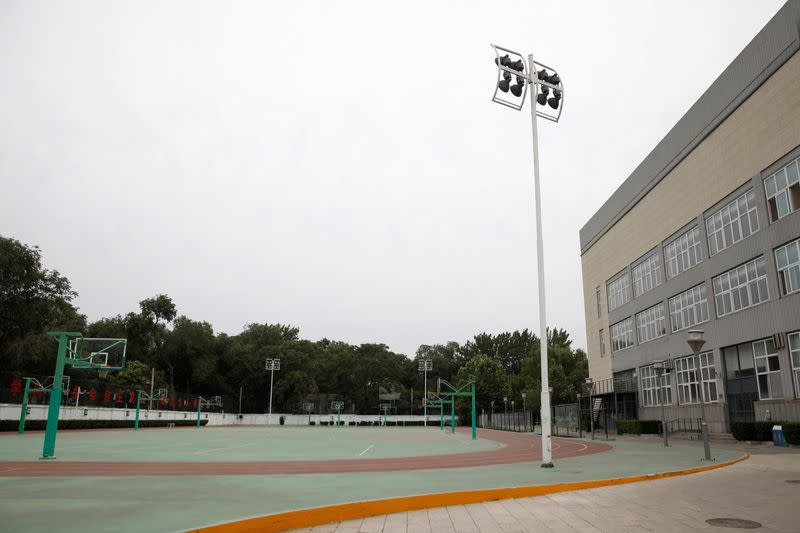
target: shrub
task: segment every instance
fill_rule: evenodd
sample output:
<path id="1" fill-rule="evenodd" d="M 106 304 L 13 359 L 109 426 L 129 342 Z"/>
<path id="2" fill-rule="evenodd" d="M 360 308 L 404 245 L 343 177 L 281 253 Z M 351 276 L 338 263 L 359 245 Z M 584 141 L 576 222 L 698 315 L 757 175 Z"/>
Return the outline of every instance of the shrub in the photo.
<path id="1" fill-rule="evenodd" d="M 286 424 L 285 423 L 285 416 L 280 416 L 279 420 L 279 424 L 282 425 Z"/>
<path id="2" fill-rule="evenodd" d="M 313 426 L 316 425 L 316 422 L 312 420 L 312 421 L 309 422 L 309 425 Z"/>
<path id="3" fill-rule="evenodd" d="M 621 420 L 616 423 L 618 434 L 633 434 L 637 435 L 642 434 L 658 434 L 660 431 L 660 421 L 654 420 Z"/>
<path id="4" fill-rule="evenodd" d="M 800 424 L 796 423 L 773 421 L 760 421 L 756 422 L 731 422 L 730 426 L 732 435 L 736 440 L 745 441 L 772 441 L 772 427 L 775 425 L 781 425 L 783 430 L 784 436 L 788 444 L 796 445 L 800 444 Z"/>
<path id="5" fill-rule="evenodd" d="M 59 420 L 58 429 L 63 430 L 123 428 L 133 428 L 135 424 L 135 419 L 114 420 L 73 419 L 75 420 Z M 187 426 L 195 426 L 197 422 L 196 419 L 192 420 L 183 419 L 177 420 L 155 419 L 157 420 L 140 419 L 139 426 L 143 428 L 150 427 L 166 427 L 170 424 L 174 424 L 176 427 Z M 0 431 L 18 431 L 19 420 L 0 420 Z M 46 426 L 46 420 L 26 420 L 25 427 L 26 430 L 44 430 Z M 209 422 L 206 418 L 200 421 L 203 426 Z"/>

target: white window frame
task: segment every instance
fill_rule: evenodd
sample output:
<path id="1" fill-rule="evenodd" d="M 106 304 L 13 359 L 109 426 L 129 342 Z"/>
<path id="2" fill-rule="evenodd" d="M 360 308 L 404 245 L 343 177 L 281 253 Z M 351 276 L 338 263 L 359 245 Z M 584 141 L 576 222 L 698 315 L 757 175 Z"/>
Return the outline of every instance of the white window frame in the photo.
<path id="1" fill-rule="evenodd" d="M 694 355 L 686 357 L 675 359 L 676 380 L 678 392 L 678 401 L 679 405 L 689 405 L 699 403 L 699 383 L 696 368 L 696 360 Z"/>
<path id="2" fill-rule="evenodd" d="M 627 271 L 607 282 L 607 299 L 609 312 L 620 307 L 625 304 L 631 301 L 632 297 L 632 292 L 629 275 Z"/>
<path id="3" fill-rule="evenodd" d="M 780 287 L 783 295 L 788 295 L 800 291 L 800 239 L 798 239 L 775 249 L 776 266 L 778 273 Z"/>
<path id="4" fill-rule="evenodd" d="M 759 397 L 761 400 L 774 399 L 783 399 L 783 387 L 781 382 L 780 367 L 780 357 L 778 351 L 771 338 L 767 338 L 752 343 L 752 347 L 755 366 L 755 371 Z M 762 376 L 766 376 L 767 392 L 762 392 Z M 781 390 L 779 391 L 773 391 L 773 380 Z M 763 353 L 759 355 L 757 347 L 761 346 Z M 770 364 L 774 364 L 774 368 L 770 368 Z M 775 380 L 771 379 L 772 375 L 775 375 Z"/>
<path id="5" fill-rule="evenodd" d="M 796 331 L 787 334 L 787 344 L 789 348 L 790 358 L 792 367 L 793 379 L 795 390 L 795 398 L 800 398 L 800 331 Z"/>
<path id="6" fill-rule="evenodd" d="M 710 319 L 707 295 L 707 288 L 705 282 L 691 288 L 668 299 L 671 328 L 672 333 L 706 322 Z"/>
<path id="7" fill-rule="evenodd" d="M 641 386 L 641 403 L 643 407 L 649 407 L 660 406 L 662 399 L 666 397 L 663 405 L 668 406 L 673 404 L 672 391 L 671 387 L 672 383 L 671 372 L 664 372 L 661 377 L 658 376 L 653 365 L 644 366 L 639 368 L 639 379 Z M 661 390 L 660 397 L 658 392 L 659 388 Z"/>
<path id="8" fill-rule="evenodd" d="M 668 281 L 673 278 L 695 266 L 703 262 L 703 254 L 701 244 L 699 226 L 695 226 L 668 243 L 664 247 L 665 274 Z"/>
<path id="9" fill-rule="evenodd" d="M 610 326 L 611 350 L 612 353 L 618 352 L 629 348 L 635 345 L 634 322 L 633 317 L 628 317 Z M 625 344 L 624 341 L 630 341 Z"/>
<path id="10" fill-rule="evenodd" d="M 667 334 L 666 316 L 664 303 L 661 302 L 641 312 L 636 314 L 636 320 L 637 336 L 639 344 L 651 341 Z"/>
<path id="11" fill-rule="evenodd" d="M 706 403 L 714 403 L 718 402 L 717 375 L 714 354 L 712 351 L 699 353 L 700 376 L 703 388 L 704 399 Z"/>
<path id="12" fill-rule="evenodd" d="M 770 221 L 775 222 L 783 218 L 800 209 L 800 157 L 792 161 L 768 177 L 764 179 L 764 187 Z M 781 213 L 781 207 L 785 207 L 785 212 Z"/>
<path id="13" fill-rule="evenodd" d="M 602 309 L 601 308 L 601 290 L 599 286 L 596 289 L 596 297 L 597 313 L 597 317 L 600 318 Z"/>
<path id="14" fill-rule="evenodd" d="M 633 292 L 634 298 L 638 297 L 660 285 L 663 281 L 663 277 L 661 263 L 661 256 L 657 250 L 632 268 L 633 284 Z"/>
<path id="15" fill-rule="evenodd" d="M 600 328 L 599 333 L 600 349 L 600 353 L 601 357 L 605 357 L 606 355 L 604 330 Z"/>
<path id="16" fill-rule="evenodd" d="M 759 231 L 759 225 L 754 190 L 751 188 L 740 196 L 705 218 L 709 250 L 709 255 L 712 256 L 728 248 L 734 244 Z"/>
<path id="17" fill-rule="evenodd" d="M 717 317 L 720 318 L 769 301 L 769 292 L 766 275 L 766 261 L 763 255 L 716 276 L 712 279 Z M 758 301 L 755 301 L 754 295 L 758 295 Z M 746 299 L 747 305 L 742 304 Z"/>

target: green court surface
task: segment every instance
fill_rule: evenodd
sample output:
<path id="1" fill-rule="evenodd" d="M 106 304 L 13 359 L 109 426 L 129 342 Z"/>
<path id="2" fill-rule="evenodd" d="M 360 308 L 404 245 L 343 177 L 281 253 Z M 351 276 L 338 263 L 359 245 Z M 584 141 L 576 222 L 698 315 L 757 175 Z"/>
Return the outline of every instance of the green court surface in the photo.
<path id="1" fill-rule="evenodd" d="M 284 475 L 148 476 L 86 477 L 0 477 L 0 514 L 3 530 L 90 532 L 172 531 L 285 511 L 342 503 L 439 492 L 548 484 L 614 478 L 678 470 L 708 465 L 701 460 L 702 448 L 677 445 L 666 448 L 653 441 L 617 441 L 609 452 L 557 460 L 554 469 L 544 469 L 536 462 L 477 467 L 386 472 Z M 416 430 L 392 428 L 386 431 L 400 439 L 421 435 L 436 440 L 439 429 Z M 740 457 L 741 452 L 713 449 L 714 458 L 720 462 Z M 239 428 L 243 435 L 257 435 L 261 432 L 285 432 L 288 436 L 293 429 Z M 330 430 L 308 428 L 310 439 L 324 442 Z M 184 430 L 165 432 L 178 440 Z M 110 432 L 97 432 L 98 443 Z M 379 435 L 380 431 L 368 431 L 362 435 Z M 2 448 L 9 439 L 2 437 Z M 419 448 L 429 449 L 427 442 Z"/>
<path id="2" fill-rule="evenodd" d="M 149 430 L 59 431 L 56 446 L 56 455 L 59 460 L 70 461 L 250 461 L 317 460 L 400 457 L 449 454 L 496 449 L 504 445 L 484 438 L 472 442 L 469 436 L 462 433 L 451 434 L 429 428 L 363 427 L 321 428 L 309 427 L 222 427 L 218 428 L 185 428 Z M 41 454 L 43 432 L 29 432 L 23 435 L 0 435 L 0 461 L 36 460 Z"/>

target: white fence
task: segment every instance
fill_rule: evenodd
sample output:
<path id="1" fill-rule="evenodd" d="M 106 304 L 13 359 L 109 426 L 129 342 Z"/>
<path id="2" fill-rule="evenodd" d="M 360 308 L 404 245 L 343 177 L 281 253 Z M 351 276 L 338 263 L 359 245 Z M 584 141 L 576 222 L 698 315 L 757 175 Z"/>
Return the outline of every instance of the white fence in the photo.
<path id="1" fill-rule="evenodd" d="M 288 414 L 274 413 L 270 416 L 266 414 L 251 414 L 211 413 L 201 412 L 201 419 L 207 419 L 210 426 L 221 425 L 279 425 L 281 417 L 284 417 L 284 425 L 297 426 L 308 425 L 308 414 Z M 82 407 L 60 406 L 59 420 L 74 420 L 78 419 L 95 420 L 135 420 L 135 409 L 96 407 Z M 140 420 L 196 420 L 197 412 L 140 409 Z M 0 404 L 0 420 L 19 420 L 21 404 Z M 367 421 L 382 421 L 382 414 L 367 415 L 341 414 L 341 423 L 346 426 L 352 421 L 358 422 Z M 29 405 L 30 412 L 26 416 L 26 420 L 46 420 L 48 407 L 44 404 Z M 423 422 L 424 415 L 388 415 L 387 420 L 391 423 L 396 421 L 400 425 L 409 422 Z M 336 414 L 320 415 L 311 414 L 311 419 L 317 426 L 323 421 L 336 424 Z M 428 415 L 428 425 L 439 425 L 438 416 Z"/>

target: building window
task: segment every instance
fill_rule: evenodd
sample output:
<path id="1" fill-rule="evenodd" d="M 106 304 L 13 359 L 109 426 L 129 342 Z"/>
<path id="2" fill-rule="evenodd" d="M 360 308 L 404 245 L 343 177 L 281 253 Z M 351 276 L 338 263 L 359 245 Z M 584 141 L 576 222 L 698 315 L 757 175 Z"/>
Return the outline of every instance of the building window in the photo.
<path id="1" fill-rule="evenodd" d="M 686 232 L 664 246 L 664 251 L 666 270 L 666 276 L 668 280 L 673 278 L 679 274 L 702 262 L 703 258 L 700 240 L 699 227 L 695 227 Z"/>
<path id="2" fill-rule="evenodd" d="M 754 191 L 751 189 L 719 210 L 707 217 L 706 221 L 709 249 L 709 254 L 713 255 L 729 247 L 759 230 Z"/>
<path id="3" fill-rule="evenodd" d="M 745 343 L 734 346 L 731 346 L 723 349 L 728 380 L 733 380 L 750 377 L 755 375 L 752 343 Z"/>
<path id="4" fill-rule="evenodd" d="M 606 354 L 604 335 L 604 331 L 603 329 L 599 330 L 600 350 L 600 354 L 603 358 Z"/>
<path id="5" fill-rule="evenodd" d="M 637 265 L 632 269 L 634 284 L 634 296 L 638 297 L 642 294 L 651 290 L 662 283 L 663 279 L 661 265 L 661 256 L 657 251 Z"/>
<path id="6" fill-rule="evenodd" d="M 713 279 L 714 292 L 718 318 L 756 305 L 769 299 L 766 277 L 766 269 L 764 255 L 749 262 L 739 266 Z"/>
<path id="7" fill-rule="evenodd" d="M 793 378 L 795 389 L 795 394 L 797 398 L 800 398 L 800 331 L 794 332 L 787 335 L 792 366 L 793 374 Z"/>
<path id="8" fill-rule="evenodd" d="M 623 305 L 631 300 L 631 293 L 630 280 L 626 271 L 619 277 L 607 283 L 608 307 L 609 312 Z"/>
<path id="9" fill-rule="evenodd" d="M 696 361 L 694 356 L 684 357 L 685 358 L 676 359 L 675 363 L 678 394 L 678 400 L 679 404 L 691 404 L 698 403 L 699 388 L 698 387 L 698 378 L 696 370 Z"/>
<path id="10" fill-rule="evenodd" d="M 772 339 L 764 339 L 753 343 L 753 349 L 760 400 L 768 399 L 783 398 L 781 382 L 779 358 L 776 348 Z"/>
<path id="11" fill-rule="evenodd" d="M 784 295 L 790 294 L 800 290 L 800 238 L 783 246 L 775 250 L 776 261 L 781 289 Z"/>
<path id="12" fill-rule="evenodd" d="M 659 378 L 653 365 L 640 367 L 640 381 L 642 389 L 642 405 L 645 407 L 661 405 L 672 405 L 671 382 L 671 374 L 666 372 Z M 659 397 L 659 388 L 661 389 L 661 397 Z M 661 382 L 659 387 L 659 381 Z"/>
<path id="13" fill-rule="evenodd" d="M 634 345 L 633 322 L 633 318 L 631 317 L 626 318 L 626 319 L 611 326 L 610 330 L 611 340 L 611 349 L 612 353 L 622 350 Z"/>
<path id="14" fill-rule="evenodd" d="M 671 325 L 671 331 L 674 332 L 705 322 L 709 320 L 709 315 L 706 284 L 703 283 L 669 299 L 669 309 Z"/>
<path id="15" fill-rule="evenodd" d="M 666 322 L 664 304 L 662 302 L 641 312 L 636 315 L 636 320 L 639 343 L 644 343 L 659 337 L 666 335 Z"/>
<path id="16" fill-rule="evenodd" d="M 769 210 L 770 220 L 774 222 L 783 217 L 791 213 L 800 209 L 800 159 L 796 159 L 764 180 L 764 184 Z"/>
<path id="17" fill-rule="evenodd" d="M 597 317 L 600 318 L 601 314 L 601 294 L 600 287 L 596 287 L 596 301 L 597 313 Z"/>
<path id="18" fill-rule="evenodd" d="M 718 402 L 716 371 L 713 352 L 710 351 L 699 354 L 700 364 L 700 375 L 703 388 L 703 398 L 706 403 Z"/>

